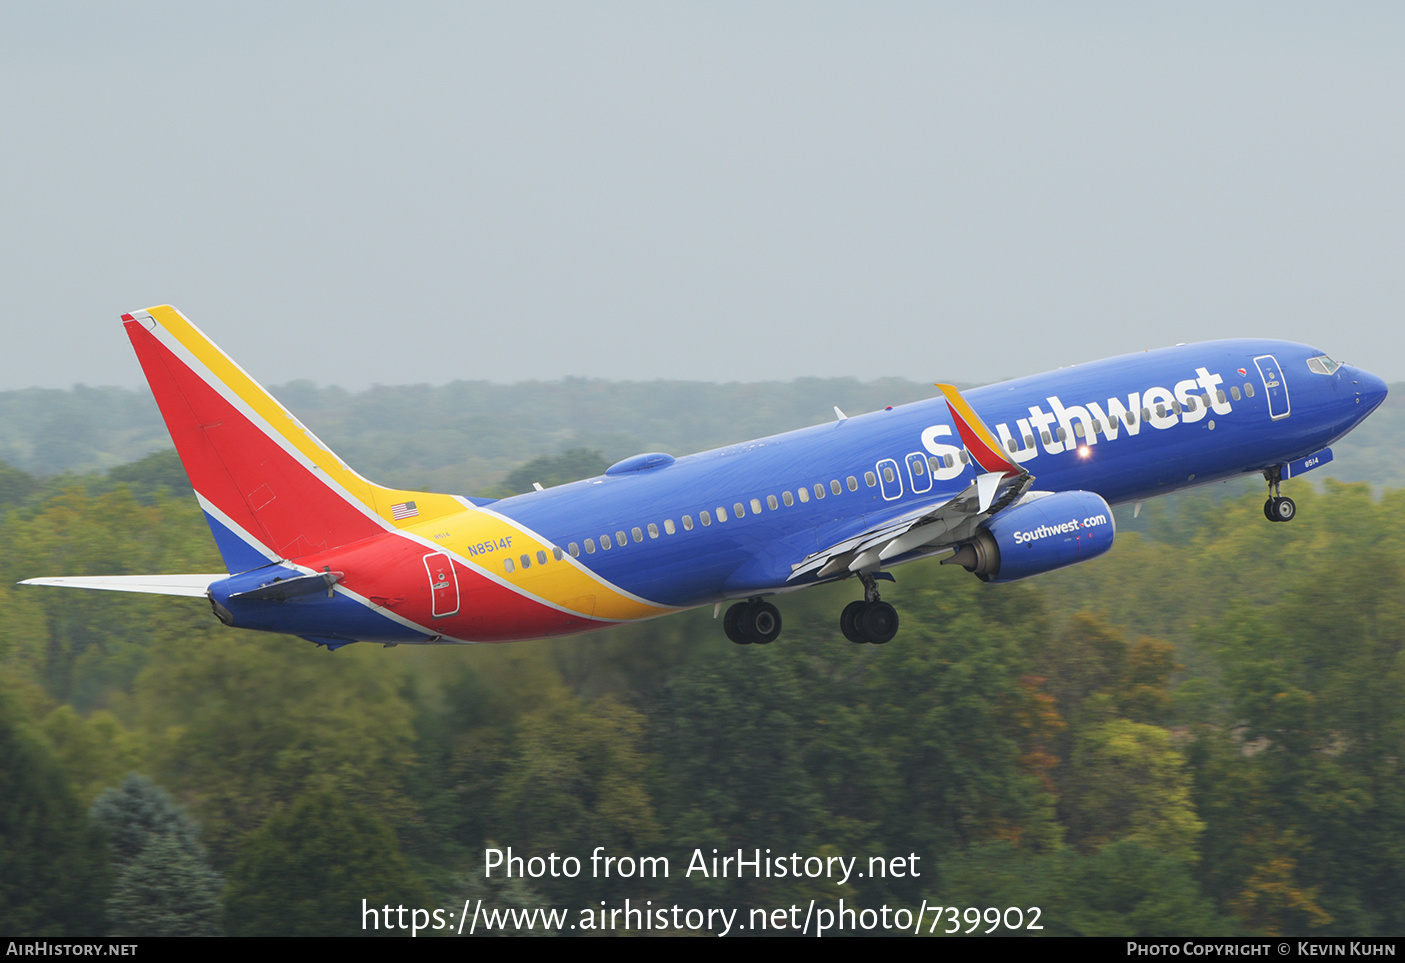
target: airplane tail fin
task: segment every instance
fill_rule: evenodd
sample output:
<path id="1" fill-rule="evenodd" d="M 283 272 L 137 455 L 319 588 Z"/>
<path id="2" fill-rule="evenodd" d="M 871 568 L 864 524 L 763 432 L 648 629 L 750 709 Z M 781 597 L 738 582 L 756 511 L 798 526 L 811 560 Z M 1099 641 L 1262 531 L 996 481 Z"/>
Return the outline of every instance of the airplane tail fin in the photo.
<path id="1" fill-rule="evenodd" d="M 279 559 L 291 559 L 464 510 L 464 503 L 454 496 L 383 488 L 359 476 L 190 322 L 169 305 L 123 315 L 124 325 L 230 573 L 245 571 Z"/>

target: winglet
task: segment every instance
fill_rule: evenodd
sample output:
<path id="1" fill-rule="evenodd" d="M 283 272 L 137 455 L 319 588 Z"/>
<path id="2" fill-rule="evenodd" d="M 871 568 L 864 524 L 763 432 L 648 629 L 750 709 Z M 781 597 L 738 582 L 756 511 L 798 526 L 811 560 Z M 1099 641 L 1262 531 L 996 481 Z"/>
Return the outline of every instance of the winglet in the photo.
<path id="1" fill-rule="evenodd" d="M 988 473 L 997 471 L 1003 475 L 1019 475 L 1024 471 L 1005 456 L 997 439 L 955 387 L 947 384 L 935 384 L 944 395 L 962 441 L 979 467 Z"/>

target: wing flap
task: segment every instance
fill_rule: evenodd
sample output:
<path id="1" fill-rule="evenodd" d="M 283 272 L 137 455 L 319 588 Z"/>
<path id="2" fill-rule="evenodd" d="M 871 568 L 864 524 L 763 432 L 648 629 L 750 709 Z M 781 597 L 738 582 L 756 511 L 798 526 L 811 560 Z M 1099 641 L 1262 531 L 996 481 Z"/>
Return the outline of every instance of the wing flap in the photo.
<path id="1" fill-rule="evenodd" d="M 947 501 L 912 511 L 836 543 L 809 556 L 794 566 L 789 582 L 813 573 L 818 579 L 844 572 L 876 571 L 886 561 L 919 549 L 955 543 L 970 537 L 977 521 L 1003 509 L 1025 493 L 1033 482 L 1033 476 L 1026 473 L 1003 478 L 997 473 L 985 473 Z M 983 480 L 994 475 L 993 484 Z"/>
<path id="2" fill-rule="evenodd" d="M 915 551 L 952 545 L 971 537 L 979 520 L 1001 511 L 1028 491 L 1035 478 L 1003 455 L 997 439 L 955 387 L 939 384 L 960 436 L 979 472 L 968 486 L 945 501 L 913 509 L 812 554 L 793 566 L 790 582 L 812 574 L 821 580 L 843 572 L 875 572 L 887 561 Z"/>

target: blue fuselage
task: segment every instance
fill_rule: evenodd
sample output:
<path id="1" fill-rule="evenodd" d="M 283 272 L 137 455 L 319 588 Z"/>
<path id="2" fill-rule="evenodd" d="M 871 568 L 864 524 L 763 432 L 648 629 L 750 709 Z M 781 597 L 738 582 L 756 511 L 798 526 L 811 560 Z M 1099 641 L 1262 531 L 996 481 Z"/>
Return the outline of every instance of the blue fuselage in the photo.
<path id="1" fill-rule="evenodd" d="M 684 607 L 715 600 L 786 590 L 815 580 L 788 581 L 794 565 L 808 555 L 902 514 L 947 500 L 971 484 L 979 470 L 965 457 L 947 404 L 938 397 L 774 436 L 502 500 L 491 508 L 564 548 L 570 546 L 579 562 L 618 587 L 659 604 Z M 1318 451 L 1350 431 L 1385 399 L 1382 380 L 1350 365 L 1337 366 L 1309 346 L 1278 341 L 1240 340 L 1185 345 L 1104 360 L 971 390 L 964 394 L 1016 463 L 1035 476 L 1036 491 L 1093 491 L 1115 505 L 1231 477 L 1262 472 Z"/>

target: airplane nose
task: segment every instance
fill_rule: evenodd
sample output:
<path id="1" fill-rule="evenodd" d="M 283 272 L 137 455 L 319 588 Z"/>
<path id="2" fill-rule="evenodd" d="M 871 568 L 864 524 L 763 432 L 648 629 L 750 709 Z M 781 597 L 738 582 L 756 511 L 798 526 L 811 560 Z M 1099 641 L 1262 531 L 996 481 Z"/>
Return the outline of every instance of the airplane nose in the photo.
<path id="1" fill-rule="evenodd" d="M 1388 393 L 1387 387 L 1384 381 L 1375 375 L 1362 369 L 1351 367 L 1351 377 L 1358 401 L 1362 409 L 1361 413 L 1362 417 L 1374 410 L 1384 401 Z"/>

